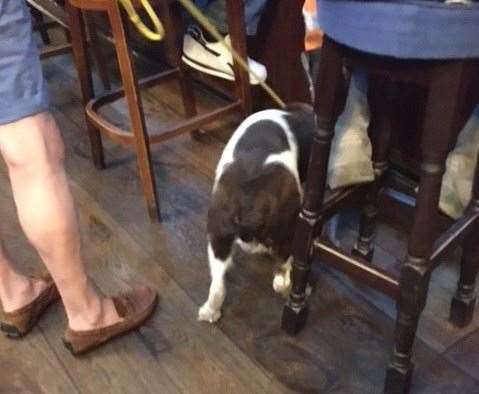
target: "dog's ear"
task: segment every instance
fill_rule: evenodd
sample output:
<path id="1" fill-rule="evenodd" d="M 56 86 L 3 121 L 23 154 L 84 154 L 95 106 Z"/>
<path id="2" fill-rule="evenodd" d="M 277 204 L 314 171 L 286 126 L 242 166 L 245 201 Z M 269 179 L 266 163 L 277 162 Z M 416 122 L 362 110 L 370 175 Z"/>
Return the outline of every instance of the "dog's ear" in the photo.
<path id="1" fill-rule="evenodd" d="M 307 103 L 299 102 L 294 102 L 288 104 L 285 109 L 287 111 L 293 116 L 300 117 L 305 116 L 309 116 L 314 113 L 314 110 L 312 105 Z"/>
<path id="2" fill-rule="evenodd" d="M 296 181 L 292 175 L 288 172 L 287 174 L 283 174 L 281 185 L 271 197 L 271 201 L 269 205 L 270 209 L 267 218 L 267 229 L 268 235 L 274 243 L 274 248 L 279 255 L 285 259 L 290 255 L 295 226 L 301 206 L 301 197 L 299 193 Z"/>

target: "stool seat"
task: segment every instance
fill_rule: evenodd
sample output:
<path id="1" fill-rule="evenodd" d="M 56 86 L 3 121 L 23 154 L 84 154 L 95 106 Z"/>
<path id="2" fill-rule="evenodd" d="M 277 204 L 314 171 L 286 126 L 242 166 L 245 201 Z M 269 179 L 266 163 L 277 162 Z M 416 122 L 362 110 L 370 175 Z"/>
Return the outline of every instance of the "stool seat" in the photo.
<path id="1" fill-rule="evenodd" d="M 433 0 L 373 1 L 318 0 L 320 26 L 331 38 L 345 45 L 365 52 L 398 58 L 419 59 L 441 59 L 472 58 L 479 57 L 479 3 L 451 4 Z"/>

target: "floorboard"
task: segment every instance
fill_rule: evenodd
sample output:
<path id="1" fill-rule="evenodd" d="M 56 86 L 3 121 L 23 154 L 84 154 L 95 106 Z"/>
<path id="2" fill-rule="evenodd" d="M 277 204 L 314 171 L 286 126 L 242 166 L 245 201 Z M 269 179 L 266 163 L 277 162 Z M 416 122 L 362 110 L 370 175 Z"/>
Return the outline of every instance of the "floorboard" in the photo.
<path id="1" fill-rule="evenodd" d="M 458 367 L 472 376 L 479 376 L 479 330 L 476 330 L 456 343 L 450 348 L 449 348 L 445 354 L 447 359 Z M 479 388 L 477 388 L 477 392 L 479 392 Z"/>

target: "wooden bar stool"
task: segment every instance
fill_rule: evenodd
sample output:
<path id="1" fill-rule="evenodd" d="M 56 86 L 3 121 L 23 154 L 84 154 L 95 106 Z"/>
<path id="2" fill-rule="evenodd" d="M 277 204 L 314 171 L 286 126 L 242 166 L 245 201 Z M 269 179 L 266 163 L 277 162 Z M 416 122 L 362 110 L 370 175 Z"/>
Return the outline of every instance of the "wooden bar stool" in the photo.
<path id="1" fill-rule="evenodd" d="M 70 20 L 74 58 L 79 77 L 94 165 L 102 170 L 105 166 L 101 135 L 102 134 L 121 144 L 135 146 L 137 160 L 141 181 L 149 215 L 152 220 L 161 220 L 160 211 L 150 153 L 150 144 L 160 143 L 185 133 L 195 133 L 200 127 L 229 114 L 239 111 L 245 116 L 251 112 L 251 100 L 248 74 L 235 63 L 236 91 L 236 99 L 231 103 L 207 113 L 197 115 L 194 95 L 190 79 L 184 70 L 178 46 L 178 32 L 182 24 L 181 16 L 177 4 L 170 0 L 154 0 L 153 5 L 158 7 L 166 33 L 165 44 L 168 61 L 173 68 L 142 80 L 137 79 L 123 21 L 123 16 L 118 1 L 108 0 L 69 0 L 67 8 Z M 123 88 L 95 97 L 93 90 L 91 70 L 86 53 L 87 48 L 84 22 L 81 15 L 86 11 L 99 11 L 106 12 L 109 20 L 120 70 Z M 148 87 L 173 79 L 178 79 L 186 117 L 183 121 L 163 126 L 158 130 L 147 133 L 140 92 L 140 87 Z M 246 37 L 244 23 L 243 1 L 228 0 L 228 18 L 233 47 L 246 59 Z M 118 128 L 99 114 L 100 108 L 118 99 L 125 96 L 131 121 L 131 131 Z M 139 1 L 134 1 L 135 7 L 139 7 Z"/>
<path id="2" fill-rule="evenodd" d="M 471 58 L 453 55 L 449 60 L 430 60 L 401 58 L 403 47 L 385 56 L 352 48 L 344 43 L 353 44 L 357 48 L 362 46 L 348 40 L 328 17 L 334 14 L 332 8 L 342 1 L 334 2 L 325 1 L 323 23 L 326 35 L 321 57 L 316 96 L 317 129 L 311 155 L 302 210 L 298 220 L 293 249 L 294 260 L 292 276 L 292 292 L 283 312 L 282 328 L 293 336 L 303 328 L 307 317 L 306 289 L 312 262 L 318 260 L 339 270 L 397 300 L 397 313 L 394 354 L 387 371 L 384 389 L 385 393 L 405 393 L 409 391 L 413 369 L 412 350 L 419 319 L 426 302 L 431 272 L 441 263 L 441 255 L 462 244 L 463 254 L 458 290 L 452 301 L 450 320 L 460 328 L 471 322 L 476 298 L 474 290 L 479 264 L 479 166 L 476 172 L 472 200 L 466 213 L 444 233 L 437 237 L 434 230 L 439 214 L 438 209 L 441 184 L 447 156 L 479 99 L 479 51 L 473 52 Z M 413 224 L 409 237 L 408 256 L 401 270 L 400 278 L 395 278 L 380 267 L 372 264 L 372 242 L 378 209 L 377 202 L 387 168 L 391 123 L 391 114 L 394 109 L 395 82 L 419 84 L 429 90 L 421 143 L 422 155 L 421 173 Z M 373 183 L 337 191 L 324 201 L 329 154 L 335 124 L 344 104 L 343 66 L 352 70 L 363 69 L 369 76 L 369 101 L 371 109 L 370 135 L 373 145 L 373 161 L 376 179 Z M 361 218 L 359 239 L 353 253 L 340 250 L 320 234 L 324 223 L 352 200 L 364 202 Z M 359 18 L 364 10 L 353 9 L 354 18 Z M 475 7 L 472 16 L 479 19 L 479 8 Z M 394 18 L 400 18 L 400 12 L 393 12 Z M 336 14 L 336 20 L 344 20 Z M 338 42 L 336 37 L 340 37 L 343 43 Z"/>

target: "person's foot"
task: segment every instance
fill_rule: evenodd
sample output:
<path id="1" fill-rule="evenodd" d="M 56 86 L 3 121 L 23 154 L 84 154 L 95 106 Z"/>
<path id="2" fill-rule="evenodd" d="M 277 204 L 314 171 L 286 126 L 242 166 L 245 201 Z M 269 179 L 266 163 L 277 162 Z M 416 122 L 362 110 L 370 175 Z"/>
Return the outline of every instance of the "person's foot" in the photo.
<path id="1" fill-rule="evenodd" d="M 75 355 L 83 354 L 104 344 L 113 338 L 123 335 L 139 327 L 151 316 L 155 309 L 158 297 L 156 291 L 148 287 L 143 287 L 132 290 L 131 292 L 110 299 L 117 317 L 113 318 L 113 322 L 109 324 L 97 324 L 95 328 L 79 330 L 69 327 L 66 331 L 63 340 L 64 344 L 71 353 Z"/>
<path id="2" fill-rule="evenodd" d="M 229 80 L 234 80 L 233 61 L 231 53 L 225 48 L 221 42 L 215 42 L 207 41 L 201 29 L 196 26 L 190 26 L 184 36 L 182 61 L 192 68 L 207 74 Z M 267 71 L 264 65 L 254 60 L 248 58 L 248 63 L 250 68 L 259 79 L 256 79 L 250 72 L 250 84 L 258 84 L 265 81 L 267 77 Z M 225 40 L 230 45 L 230 36 L 226 35 Z"/>
<path id="3" fill-rule="evenodd" d="M 4 332 L 8 337 L 17 338 L 24 336 L 31 330 L 43 313 L 49 306 L 60 298 L 58 291 L 51 277 L 47 276 L 39 279 L 31 278 L 25 278 L 26 282 L 17 290 L 15 298 L 9 301 L 2 299 L 3 318 L 0 324 L 0 330 Z"/>

